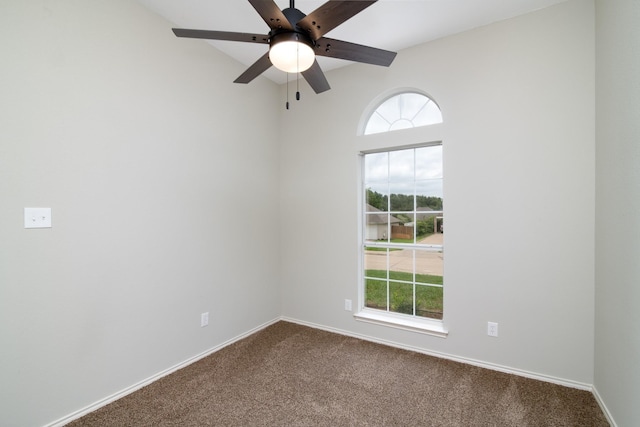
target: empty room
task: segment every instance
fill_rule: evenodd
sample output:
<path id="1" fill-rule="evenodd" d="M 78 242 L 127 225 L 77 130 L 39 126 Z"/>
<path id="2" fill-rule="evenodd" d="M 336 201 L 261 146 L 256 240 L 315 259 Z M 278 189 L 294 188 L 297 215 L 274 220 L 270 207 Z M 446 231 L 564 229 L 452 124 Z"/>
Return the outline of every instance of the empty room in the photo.
<path id="1" fill-rule="evenodd" d="M 633 0 L 431 0 L 327 1 L 319 0 L 0 0 L 0 426 L 125 425 L 640 425 L 640 173 L 640 3 Z M 288 72 L 276 59 L 276 48 L 291 42 L 297 47 Z"/>

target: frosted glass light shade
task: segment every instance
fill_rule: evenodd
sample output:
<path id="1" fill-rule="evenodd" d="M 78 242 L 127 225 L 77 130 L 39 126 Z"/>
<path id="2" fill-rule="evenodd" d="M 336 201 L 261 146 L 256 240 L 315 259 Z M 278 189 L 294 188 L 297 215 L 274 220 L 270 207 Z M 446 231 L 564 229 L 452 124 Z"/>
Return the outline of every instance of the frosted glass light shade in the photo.
<path id="1" fill-rule="evenodd" d="M 315 55 L 311 47 L 304 43 L 296 41 L 282 41 L 271 46 L 269 53 L 269 58 L 273 65 L 277 68 L 288 73 L 295 73 L 302 72 L 310 68 L 313 64 L 315 60 Z"/>

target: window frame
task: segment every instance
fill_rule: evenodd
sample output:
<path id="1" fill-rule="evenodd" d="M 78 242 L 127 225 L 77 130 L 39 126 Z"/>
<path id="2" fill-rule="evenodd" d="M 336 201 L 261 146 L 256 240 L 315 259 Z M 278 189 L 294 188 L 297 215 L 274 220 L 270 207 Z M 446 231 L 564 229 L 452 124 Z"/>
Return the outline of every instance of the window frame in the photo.
<path id="1" fill-rule="evenodd" d="M 442 140 L 430 142 L 365 150 L 359 152 L 360 159 L 359 164 L 359 226 L 358 249 L 359 256 L 358 269 L 358 309 L 354 316 L 356 320 L 435 336 L 445 338 L 449 334 L 444 322 L 444 309 L 442 320 L 418 316 L 414 314 L 403 314 L 366 307 L 365 285 L 366 281 L 365 274 L 365 247 L 374 246 L 388 248 L 415 249 L 423 251 L 444 251 L 444 245 L 431 245 L 416 243 L 368 242 L 366 233 L 367 221 L 367 209 L 365 171 L 364 163 L 366 154 L 389 153 L 396 151 L 442 145 Z"/>

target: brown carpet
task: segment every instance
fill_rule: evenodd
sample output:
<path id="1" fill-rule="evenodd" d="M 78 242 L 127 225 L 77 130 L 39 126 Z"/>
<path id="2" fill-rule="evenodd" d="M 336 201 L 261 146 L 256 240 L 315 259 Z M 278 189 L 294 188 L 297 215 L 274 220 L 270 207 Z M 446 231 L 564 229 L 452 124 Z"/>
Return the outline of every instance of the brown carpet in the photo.
<path id="1" fill-rule="evenodd" d="M 609 426 L 592 393 L 410 352 L 286 322 L 279 322 L 73 422 L 68 426 Z"/>

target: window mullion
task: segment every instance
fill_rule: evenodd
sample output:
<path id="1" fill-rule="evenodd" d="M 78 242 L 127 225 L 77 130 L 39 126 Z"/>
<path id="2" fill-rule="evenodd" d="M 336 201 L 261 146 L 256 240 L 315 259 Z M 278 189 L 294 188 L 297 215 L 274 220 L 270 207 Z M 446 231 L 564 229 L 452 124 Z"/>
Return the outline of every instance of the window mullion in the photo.
<path id="1" fill-rule="evenodd" d="M 416 250 L 413 250 L 412 268 L 413 272 L 412 277 L 412 289 L 413 297 L 412 295 L 413 305 L 413 313 L 414 317 L 417 313 L 416 312 L 417 308 L 416 293 Z"/>
<path id="2" fill-rule="evenodd" d="M 386 251 L 386 311 L 390 311 L 390 257 L 390 255 L 389 257 L 390 252 L 388 248 Z"/>

